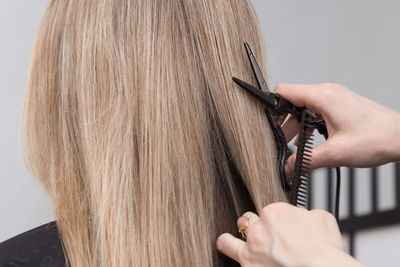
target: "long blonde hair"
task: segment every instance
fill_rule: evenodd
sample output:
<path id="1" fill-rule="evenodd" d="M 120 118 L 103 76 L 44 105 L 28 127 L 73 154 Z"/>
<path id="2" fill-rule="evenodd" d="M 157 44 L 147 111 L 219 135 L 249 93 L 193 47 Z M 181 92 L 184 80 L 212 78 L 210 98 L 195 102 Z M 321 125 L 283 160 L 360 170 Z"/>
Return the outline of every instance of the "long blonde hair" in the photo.
<path id="1" fill-rule="evenodd" d="M 256 15 L 249 0 L 99 0 L 95 1 L 73 0 L 65 1 L 53 0 L 44 15 L 35 42 L 24 105 L 21 140 L 27 167 L 41 183 L 52 200 L 54 212 L 68 265 L 75 266 L 227 266 L 234 263 L 216 252 L 215 243 L 218 235 L 224 232 L 237 233 L 236 220 L 246 210 L 260 211 L 268 203 L 285 200 L 275 168 L 276 160 L 274 140 L 261 104 L 233 84 L 231 77 L 237 76 L 256 84 L 242 42 L 248 41 L 265 71 L 263 43 Z"/>

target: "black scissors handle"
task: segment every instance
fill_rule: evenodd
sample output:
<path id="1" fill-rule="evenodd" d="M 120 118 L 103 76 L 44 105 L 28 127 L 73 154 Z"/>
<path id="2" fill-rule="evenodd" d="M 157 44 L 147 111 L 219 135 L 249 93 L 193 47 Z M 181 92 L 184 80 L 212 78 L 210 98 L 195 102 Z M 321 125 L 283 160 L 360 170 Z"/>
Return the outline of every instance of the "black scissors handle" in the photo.
<path id="1" fill-rule="evenodd" d="M 282 187 L 285 192 L 291 191 L 291 185 L 292 185 L 291 181 L 287 177 L 284 168 L 285 163 L 288 158 L 292 153 L 288 147 L 285 136 L 282 130 L 281 126 L 276 123 L 276 119 L 272 118 L 271 114 L 266 107 L 265 112 L 267 117 L 275 139 L 277 150 L 277 158 L 278 170 L 281 180 Z"/>
<path id="2" fill-rule="evenodd" d="M 295 106 L 283 97 L 278 94 L 274 94 L 275 98 L 275 106 L 271 109 L 273 110 L 270 111 L 275 113 L 279 116 L 287 114 L 290 114 L 294 115 L 299 122 L 301 121 L 302 113 L 305 109 L 304 107 L 299 107 Z"/>

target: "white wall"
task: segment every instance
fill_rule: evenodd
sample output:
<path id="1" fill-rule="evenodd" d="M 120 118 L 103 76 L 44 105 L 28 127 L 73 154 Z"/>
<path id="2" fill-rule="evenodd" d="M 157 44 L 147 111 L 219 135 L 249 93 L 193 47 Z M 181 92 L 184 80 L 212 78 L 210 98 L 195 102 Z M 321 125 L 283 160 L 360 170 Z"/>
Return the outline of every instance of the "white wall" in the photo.
<path id="1" fill-rule="evenodd" d="M 41 16 L 50 0 L 37 0 L 33 1 L 21 0 L 0 0 L 0 128 L 0 226 L 0 242 L 22 232 L 53 220 L 50 202 L 38 184 L 26 170 L 20 155 L 18 135 L 20 114 L 32 47 L 35 34 L 38 28 Z"/>
<path id="2" fill-rule="evenodd" d="M 400 105 L 398 101 L 400 88 L 397 82 L 400 58 L 400 32 L 398 28 L 400 24 L 400 2 L 393 0 L 370 1 L 362 0 L 304 0 L 300 1 L 278 0 L 253 0 L 264 30 L 269 63 L 269 77 L 271 89 L 278 83 L 305 83 L 338 82 L 365 96 L 400 111 Z M 2 125 L 0 133 L 0 242 L 13 236 L 54 219 L 52 214 L 49 200 L 37 183 L 27 172 L 20 156 L 18 140 L 19 119 L 32 45 L 41 16 L 50 0 L 0 0 L 0 125 Z M 389 228 L 360 234 L 357 240 L 357 257 L 370 266 L 395 266 L 396 253 L 400 243 L 400 227 Z M 391 205 L 390 197 L 384 196 L 383 201 L 387 207 Z M 383 190 L 389 190 L 390 182 L 383 181 Z M 387 168 L 383 173 L 390 173 Z M 361 203 L 367 203 L 362 198 Z"/>

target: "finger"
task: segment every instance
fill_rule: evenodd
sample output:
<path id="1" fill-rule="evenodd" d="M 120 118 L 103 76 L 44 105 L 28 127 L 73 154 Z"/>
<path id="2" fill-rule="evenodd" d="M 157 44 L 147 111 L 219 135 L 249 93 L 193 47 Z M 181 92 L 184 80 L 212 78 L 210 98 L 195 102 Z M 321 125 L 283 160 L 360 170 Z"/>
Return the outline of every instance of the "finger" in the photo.
<path id="1" fill-rule="evenodd" d="M 328 140 L 312 149 L 310 167 L 310 169 L 314 169 L 324 167 L 335 167 L 339 164 L 338 163 L 336 159 L 337 158 L 334 154 L 335 149 L 330 149 L 331 143 L 331 142 L 328 138 Z"/>
<path id="2" fill-rule="evenodd" d="M 311 149 L 311 160 L 309 161 L 309 165 L 308 167 L 310 171 L 318 168 L 325 167 L 335 167 L 338 163 L 334 160 L 334 156 L 330 154 L 329 146 L 330 144 L 329 140 Z M 296 153 L 294 153 L 286 160 L 285 165 L 285 172 L 287 177 L 292 177 L 294 173 L 296 158 L 297 157 Z"/>
<path id="3" fill-rule="evenodd" d="M 325 86 L 318 85 L 294 84 L 279 84 L 274 88 L 274 93 L 278 93 L 294 105 L 300 107 L 306 106 L 309 109 L 315 113 L 320 113 L 321 102 L 322 100 L 320 96 L 321 90 L 323 90 Z"/>
<path id="4" fill-rule="evenodd" d="M 239 229 L 244 229 L 245 237 L 247 234 L 247 232 L 249 228 L 251 228 L 252 225 L 259 220 L 259 219 L 258 215 L 252 212 L 245 212 L 242 216 L 238 218 L 237 223 Z"/>
<path id="5" fill-rule="evenodd" d="M 300 124 L 295 116 L 290 116 L 288 120 L 286 121 L 282 127 L 282 130 L 285 136 L 287 142 L 289 142 L 298 134 L 300 126 Z"/>
<path id="6" fill-rule="evenodd" d="M 225 234 L 220 235 L 217 240 L 217 247 L 218 251 L 240 263 L 239 256 L 240 251 L 243 249 L 246 244 L 245 242 L 235 237 L 228 233 L 223 233 Z"/>
<path id="7" fill-rule="evenodd" d="M 292 177 L 294 173 L 294 169 L 296 158 L 296 153 L 294 153 L 286 160 L 284 168 L 285 169 L 285 173 L 287 177 Z"/>
<path id="8" fill-rule="evenodd" d="M 294 173 L 295 164 L 296 160 L 296 156 L 297 152 L 293 154 L 286 160 L 284 168 L 285 169 L 285 173 L 287 177 L 292 177 Z M 310 163 L 311 165 L 307 167 L 311 170 L 321 167 L 317 164 L 321 164 L 321 161 L 325 158 L 323 154 L 321 155 L 317 155 L 313 154 L 315 148 L 312 148 L 311 159 L 312 162 Z M 306 137 L 308 141 L 313 135 L 312 134 L 314 130 L 315 129 L 307 129 L 308 137 Z M 298 134 L 295 139 L 293 143 L 294 145 L 298 147 L 299 143 L 299 134 Z M 316 153 L 320 153 L 321 151 L 320 152 L 321 147 L 319 147 Z"/>
<path id="9" fill-rule="evenodd" d="M 296 137 L 293 143 L 293 146 L 294 144 L 297 148 L 298 147 L 299 139 L 299 135 L 300 134 L 296 135 Z"/>

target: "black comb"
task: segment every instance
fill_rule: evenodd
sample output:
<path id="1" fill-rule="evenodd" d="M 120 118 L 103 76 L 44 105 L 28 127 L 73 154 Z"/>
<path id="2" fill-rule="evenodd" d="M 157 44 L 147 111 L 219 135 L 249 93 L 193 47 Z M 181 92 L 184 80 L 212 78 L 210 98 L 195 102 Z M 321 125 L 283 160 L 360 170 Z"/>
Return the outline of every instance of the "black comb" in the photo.
<path id="1" fill-rule="evenodd" d="M 313 113 L 308 110 L 304 110 L 302 114 L 298 144 L 297 148 L 294 175 L 292 179 L 292 190 L 288 193 L 290 203 L 297 206 L 306 208 L 307 204 L 308 189 L 309 175 L 309 166 L 311 161 L 311 157 L 313 144 L 313 131 L 315 126 L 314 122 L 316 117 Z"/>

